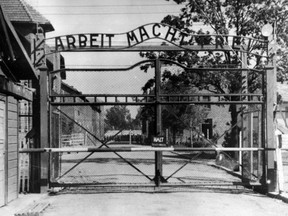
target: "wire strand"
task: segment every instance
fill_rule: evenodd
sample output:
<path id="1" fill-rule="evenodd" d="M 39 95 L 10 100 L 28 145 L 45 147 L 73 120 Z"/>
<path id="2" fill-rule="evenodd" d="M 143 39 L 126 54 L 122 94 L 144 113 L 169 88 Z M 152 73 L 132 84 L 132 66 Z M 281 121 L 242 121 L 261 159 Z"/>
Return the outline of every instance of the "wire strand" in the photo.
<path id="1" fill-rule="evenodd" d="M 159 14 L 173 14 L 180 13 L 180 11 L 173 11 L 171 12 L 128 12 L 130 13 L 124 12 L 119 12 L 115 13 L 115 12 L 92 13 L 83 13 L 85 12 L 79 13 L 42 13 L 43 15 L 64 16 L 74 16 L 93 15 L 137 15 L 142 14 L 140 15 Z"/>
<path id="2" fill-rule="evenodd" d="M 143 4 L 139 5 L 135 4 L 137 5 L 36 5 L 33 7 L 38 8 L 55 8 L 59 7 L 64 8 L 88 8 L 95 7 L 93 8 L 112 7 L 146 7 L 163 6 L 171 6 L 175 7 L 177 5 L 171 4 Z"/>

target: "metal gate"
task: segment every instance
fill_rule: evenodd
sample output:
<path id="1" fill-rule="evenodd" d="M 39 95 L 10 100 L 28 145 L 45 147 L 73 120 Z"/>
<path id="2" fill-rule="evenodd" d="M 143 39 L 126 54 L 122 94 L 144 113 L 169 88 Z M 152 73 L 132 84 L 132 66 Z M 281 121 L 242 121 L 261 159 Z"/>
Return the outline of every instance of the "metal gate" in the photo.
<path id="1" fill-rule="evenodd" d="M 202 43 L 198 36 L 194 36 L 196 45 L 181 45 L 188 35 L 172 27 L 162 24 L 148 24 L 130 32 L 117 35 L 101 34 L 101 45 L 95 45 L 97 34 L 74 36 L 70 35 L 52 38 L 55 42 L 55 48 L 50 54 L 56 55 L 60 52 L 111 52 L 115 53 L 128 52 L 154 52 L 155 56 L 127 67 L 115 68 L 62 68 L 49 72 L 49 91 L 50 135 L 51 145 L 44 150 L 49 152 L 49 183 L 51 187 L 76 186 L 130 186 L 206 186 L 210 187 L 221 186 L 250 185 L 267 187 L 267 175 L 274 175 L 271 166 L 266 167 L 267 159 L 271 157 L 268 141 L 275 135 L 266 128 L 273 122 L 270 114 L 272 94 L 267 94 L 268 81 L 273 75 L 273 68 L 266 67 L 255 69 L 247 67 L 247 55 L 259 50 L 267 51 L 267 41 L 256 40 L 239 37 L 204 35 L 200 37 L 210 37 L 209 44 Z M 138 68 L 138 74 L 143 70 L 152 75 L 143 84 L 143 94 L 125 93 L 103 93 L 98 94 L 84 93 L 67 84 L 60 83 L 62 89 L 55 83 L 62 73 L 92 77 L 100 85 L 98 74 L 111 72 L 121 74 L 128 73 L 128 77 L 133 78 L 130 72 Z M 192 89 L 187 79 L 187 86 L 174 86 L 170 83 L 165 82 L 165 76 L 179 75 L 185 70 L 190 79 L 198 79 L 209 72 L 211 77 L 224 73 L 237 74 L 243 85 L 240 93 L 223 93 Z M 240 59 L 237 65 L 221 65 L 210 67 L 188 67 L 175 61 L 159 57 L 161 52 L 199 52 L 232 52 Z M 132 106 L 141 110 L 141 134 L 134 134 L 130 127 L 118 127 L 105 137 L 103 115 L 107 107 L 120 107 Z M 238 173 L 240 178 L 227 179 L 222 170 L 215 171 L 214 160 L 223 167 L 228 160 L 230 168 Z M 221 130 L 215 131 L 220 121 L 226 118 L 233 108 L 238 117 L 230 124 L 223 125 Z M 173 45 L 137 46 L 151 39 L 163 40 Z M 112 44 L 112 38 L 125 35 L 129 46 L 120 46 Z M 249 88 L 251 84 L 249 78 L 260 81 L 256 93 Z M 172 127 L 181 126 L 186 133 L 175 133 Z M 233 148 L 223 140 L 235 141 Z M 127 87 L 134 82 L 131 80 L 121 85 Z M 180 40 L 178 45 L 175 41 L 178 33 Z M 234 131 L 234 137 L 229 137 L 230 131 Z M 159 29 L 166 30 L 166 34 L 160 33 Z M 167 69 L 172 67 L 172 72 L 167 73 Z M 167 88 L 167 84 L 176 88 Z M 107 38 L 107 45 L 102 41 Z M 261 57 L 257 51 L 254 55 Z M 112 75 L 111 80 L 118 78 Z M 214 116 L 209 116 L 214 111 Z"/>
<path id="2" fill-rule="evenodd" d="M 57 124 L 61 125 L 61 136 L 64 137 L 69 123 L 72 128 L 69 132 L 77 132 L 82 135 L 82 143 L 71 136 L 68 140 L 61 140 L 60 149 L 51 150 L 51 186 L 73 186 L 88 185 L 109 186 L 113 185 L 132 186 L 176 186 L 197 186 L 208 187 L 242 185 L 244 180 L 250 185 L 260 185 L 260 180 L 263 174 L 262 157 L 263 150 L 261 142 L 263 100 L 264 96 L 263 92 L 255 94 L 213 94 L 203 93 L 165 94 L 160 79 L 163 75 L 160 65 L 173 64 L 195 73 L 193 69 L 185 67 L 168 59 L 158 59 L 140 62 L 128 69 L 133 68 L 141 64 L 152 63 L 155 67 L 155 90 L 144 95 L 124 94 L 67 95 L 63 94 L 50 96 L 52 108 L 57 115 L 58 123 L 51 128 L 58 128 Z M 90 106 L 129 106 L 139 106 L 151 115 L 147 117 L 153 119 L 154 136 L 164 136 L 166 140 L 164 146 L 152 146 L 153 140 L 148 128 L 146 137 L 142 134 L 138 137 L 128 134 L 124 140 L 118 138 L 126 128 L 117 130 L 109 137 L 103 137 L 102 133 L 97 134 L 87 127 L 88 123 L 92 119 L 79 118 L 75 117 L 75 110 L 71 111 L 73 107 L 89 113 L 89 109 L 93 110 Z M 211 131 L 205 134 L 211 125 L 202 119 L 193 126 L 183 116 L 189 116 L 192 108 L 194 112 L 208 112 L 212 110 L 211 106 L 216 106 L 224 111 L 232 104 L 240 106 L 246 106 L 242 115 L 250 118 L 250 126 L 244 126 L 242 119 L 234 125 L 229 127 L 217 137 L 211 137 Z M 239 131 L 244 131 L 242 127 L 246 127 L 253 133 L 246 138 L 252 139 L 252 144 L 237 149 L 229 148 L 216 143 L 235 127 L 239 127 Z M 188 141 L 170 136 L 167 129 L 163 131 L 163 116 L 181 122 L 189 130 L 193 132 L 194 140 Z M 242 179 L 233 177 L 227 178 L 224 171 L 216 170 L 212 165 L 217 156 L 217 152 L 230 161 L 242 171 Z M 243 158 L 244 163 L 241 164 L 232 157 L 231 152 L 236 153 L 240 152 L 239 158 Z M 263 71 L 252 71 L 262 78 Z M 222 97 L 231 97 L 229 101 L 224 101 Z M 179 116 L 179 107 L 185 109 Z M 245 100 L 244 95 L 250 99 Z M 198 128 L 201 123 L 203 128 Z M 215 69 L 216 72 L 223 69 Z M 241 96 L 244 100 L 238 100 Z M 83 101 L 78 98 L 85 98 Z M 121 68 L 116 70 L 125 70 Z M 145 123 L 149 125 L 150 121 Z"/>

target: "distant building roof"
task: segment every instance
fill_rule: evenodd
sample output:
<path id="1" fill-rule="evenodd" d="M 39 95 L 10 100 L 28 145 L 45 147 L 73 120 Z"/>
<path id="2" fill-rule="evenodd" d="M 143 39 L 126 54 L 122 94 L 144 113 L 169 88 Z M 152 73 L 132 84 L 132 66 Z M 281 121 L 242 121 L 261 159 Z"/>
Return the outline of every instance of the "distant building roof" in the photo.
<path id="1" fill-rule="evenodd" d="M 71 94 L 71 95 L 75 94 L 80 96 L 78 97 L 85 102 L 91 102 L 90 100 L 83 96 L 82 97 L 82 92 L 77 90 L 76 88 L 62 81 L 61 84 L 61 89 L 67 94 Z M 100 114 L 101 110 L 100 106 L 95 105 L 91 105 L 92 108 L 96 110 L 97 110 Z M 96 99 L 96 101 L 101 101 L 98 99 Z"/>
<path id="2" fill-rule="evenodd" d="M 25 48 L 22 43 L 14 27 L 3 11 L 1 6 L 0 9 L 0 21 L 1 19 L 0 30 L 1 33 L 0 38 L 0 52 L 2 52 L 2 59 L 5 63 L 7 67 L 3 67 L 8 71 L 6 73 L 3 71 L 9 78 L 15 81 L 31 79 L 37 79 L 39 74 L 38 73 L 33 66 Z"/>
<path id="3" fill-rule="evenodd" d="M 283 103 L 284 102 L 288 102 L 288 83 L 284 82 L 284 83 L 277 82 L 277 92 L 281 95 Z"/>
<path id="4" fill-rule="evenodd" d="M 108 130 L 105 134 L 104 136 L 114 136 L 118 133 L 119 136 L 124 135 L 129 135 L 131 132 L 131 135 L 142 135 L 142 131 L 140 130 L 122 130 L 120 133 L 120 130 Z"/>
<path id="5" fill-rule="evenodd" d="M 82 95 L 82 92 L 78 91 L 75 87 L 68 84 L 62 81 L 61 84 L 61 86 L 62 90 L 66 91 L 66 92 L 71 94 L 74 93 L 72 94 Z"/>
<path id="6" fill-rule="evenodd" d="M 0 0 L 0 4 L 2 7 L 4 12 L 9 19 L 12 23 L 23 23 L 38 24 L 43 27 L 46 32 L 51 31 L 55 30 L 54 29 L 52 25 L 49 20 L 48 20 L 30 5 L 23 0 Z"/>

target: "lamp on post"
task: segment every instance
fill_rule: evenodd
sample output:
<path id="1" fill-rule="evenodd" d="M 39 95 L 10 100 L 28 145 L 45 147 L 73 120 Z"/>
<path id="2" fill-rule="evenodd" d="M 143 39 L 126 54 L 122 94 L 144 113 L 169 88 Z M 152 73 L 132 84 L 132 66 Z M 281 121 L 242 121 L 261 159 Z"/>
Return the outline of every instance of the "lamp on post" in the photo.
<path id="1" fill-rule="evenodd" d="M 272 25 L 270 24 L 265 24 L 261 29 L 261 31 L 262 35 L 268 39 L 268 37 L 272 35 L 273 34 L 273 30 L 274 30 Z"/>

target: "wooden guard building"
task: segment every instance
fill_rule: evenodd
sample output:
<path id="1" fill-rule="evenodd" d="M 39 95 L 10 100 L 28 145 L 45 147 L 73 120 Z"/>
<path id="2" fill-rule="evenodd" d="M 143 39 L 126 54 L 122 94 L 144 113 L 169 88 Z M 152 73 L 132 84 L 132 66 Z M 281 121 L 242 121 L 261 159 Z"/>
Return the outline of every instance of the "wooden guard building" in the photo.
<path id="1" fill-rule="evenodd" d="M 39 71 L 33 66 L 29 53 L 31 48 L 30 37 L 36 34 L 40 26 L 45 32 L 54 30 L 49 21 L 42 16 L 30 6 L 21 0 L 0 0 L 0 206 L 4 205 L 18 197 L 20 172 L 19 169 L 19 139 L 20 109 L 20 103 L 31 103 L 37 95 L 34 88 L 37 88 L 39 76 Z M 32 88 L 23 83 L 34 83 Z M 27 80 L 30 82 L 23 82 Z"/>

